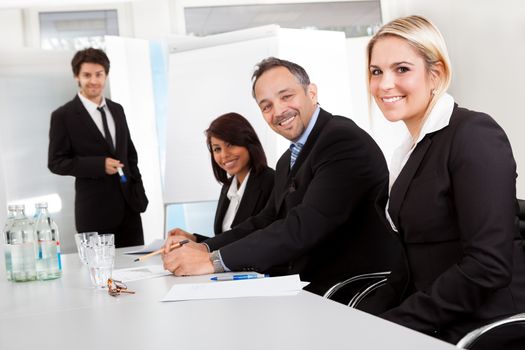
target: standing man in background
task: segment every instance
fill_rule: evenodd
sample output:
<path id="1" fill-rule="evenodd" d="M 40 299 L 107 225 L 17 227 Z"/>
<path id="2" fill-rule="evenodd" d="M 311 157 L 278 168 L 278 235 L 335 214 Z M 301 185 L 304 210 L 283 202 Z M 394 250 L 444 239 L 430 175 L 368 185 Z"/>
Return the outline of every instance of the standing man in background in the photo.
<path id="1" fill-rule="evenodd" d="M 76 53 L 71 62 L 73 73 L 79 87 L 79 92 L 73 99 L 52 113 L 49 137 L 48 168 L 54 173 L 60 175 L 70 175 L 75 177 L 75 216 L 76 228 L 78 232 L 96 231 L 100 233 L 114 233 L 116 247 L 124 247 L 144 244 L 143 232 L 140 213 L 145 211 L 148 203 L 137 164 L 138 160 L 136 151 L 131 138 L 122 106 L 102 96 L 111 64 L 107 56 L 101 49 L 87 48 Z"/>

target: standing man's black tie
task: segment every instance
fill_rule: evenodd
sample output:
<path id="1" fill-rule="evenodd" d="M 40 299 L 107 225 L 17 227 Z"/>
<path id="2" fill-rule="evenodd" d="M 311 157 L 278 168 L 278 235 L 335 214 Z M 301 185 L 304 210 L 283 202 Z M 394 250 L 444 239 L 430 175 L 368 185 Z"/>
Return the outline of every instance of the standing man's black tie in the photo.
<path id="1" fill-rule="evenodd" d="M 112 152 L 115 153 L 115 147 L 112 138 L 111 134 L 108 127 L 107 118 L 104 110 L 103 107 L 97 107 L 97 110 L 101 113 L 103 125 L 104 130 L 105 138 Z"/>

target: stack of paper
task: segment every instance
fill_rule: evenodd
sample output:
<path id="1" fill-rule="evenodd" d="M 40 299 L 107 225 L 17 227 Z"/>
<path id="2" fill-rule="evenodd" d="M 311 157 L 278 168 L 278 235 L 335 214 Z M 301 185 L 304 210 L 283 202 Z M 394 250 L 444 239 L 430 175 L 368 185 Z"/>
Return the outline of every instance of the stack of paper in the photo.
<path id="1" fill-rule="evenodd" d="M 211 299 L 244 297 L 279 296 L 295 295 L 306 286 L 309 282 L 301 282 L 298 275 L 292 275 L 290 276 L 260 278 L 243 280 L 221 281 L 210 281 L 200 283 L 178 284 L 174 285 L 161 301 L 179 301 L 188 300 Z"/>

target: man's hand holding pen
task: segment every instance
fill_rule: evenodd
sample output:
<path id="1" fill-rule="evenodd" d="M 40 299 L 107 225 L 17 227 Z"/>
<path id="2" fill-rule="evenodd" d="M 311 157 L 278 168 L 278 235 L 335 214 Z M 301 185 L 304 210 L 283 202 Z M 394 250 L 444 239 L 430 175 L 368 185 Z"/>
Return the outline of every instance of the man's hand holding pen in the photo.
<path id="1" fill-rule="evenodd" d="M 106 174 L 111 175 L 115 174 L 117 173 L 119 168 L 123 168 L 124 166 L 125 165 L 120 162 L 121 161 L 109 157 L 105 158 L 105 170 Z"/>
<path id="2" fill-rule="evenodd" d="M 164 247 L 164 251 L 162 254 L 162 259 L 164 264 L 164 268 L 178 276 L 189 275 L 195 275 L 210 274 L 214 272 L 213 266 L 209 257 L 209 253 L 205 245 L 191 241 L 176 249 L 171 250 L 170 248 L 172 244 L 186 239 L 185 237 L 178 235 L 170 235 L 166 240 Z"/>

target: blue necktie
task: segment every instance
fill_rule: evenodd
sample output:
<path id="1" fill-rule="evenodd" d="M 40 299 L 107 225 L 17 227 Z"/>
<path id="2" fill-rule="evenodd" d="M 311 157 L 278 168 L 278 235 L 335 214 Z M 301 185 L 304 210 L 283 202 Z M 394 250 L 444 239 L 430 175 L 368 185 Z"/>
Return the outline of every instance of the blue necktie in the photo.
<path id="1" fill-rule="evenodd" d="M 291 155 L 290 164 L 290 168 L 292 168 L 303 146 L 303 144 L 301 143 L 295 143 L 297 144 L 292 144 L 290 145 Z"/>

